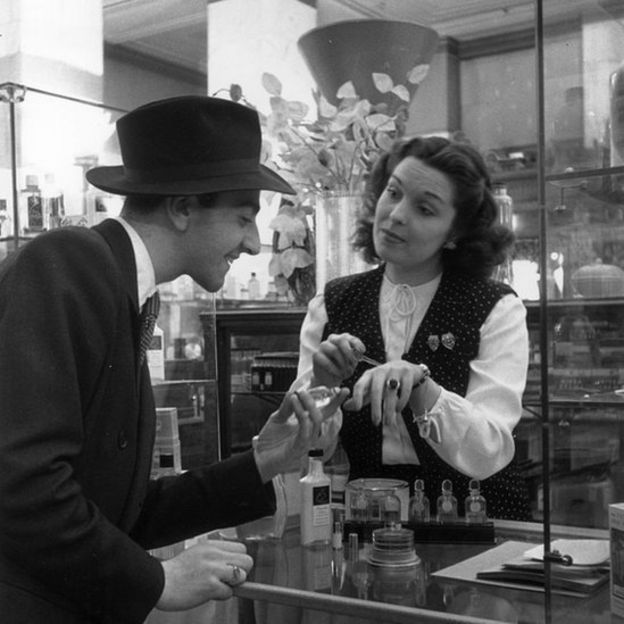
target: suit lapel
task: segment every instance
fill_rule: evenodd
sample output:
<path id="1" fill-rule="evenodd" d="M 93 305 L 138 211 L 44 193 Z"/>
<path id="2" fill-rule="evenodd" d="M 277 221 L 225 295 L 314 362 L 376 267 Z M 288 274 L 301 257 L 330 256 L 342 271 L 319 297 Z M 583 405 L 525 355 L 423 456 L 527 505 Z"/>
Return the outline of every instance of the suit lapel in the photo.
<path id="1" fill-rule="evenodd" d="M 135 474 L 120 525 L 124 530 L 130 530 L 140 512 L 140 503 L 144 499 L 150 472 L 155 434 L 156 416 L 153 394 L 146 361 L 141 368 L 138 364 L 138 341 L 140 329 L 137 287 L 137 271 L 134 253 L 131 242 L 122 225 L 114 220 L 108 219 L 92 228 L 105 238 L 111 249 L 120 269 L 123 290 L 126 292 L 129 302 L 128 320 L 122 318 L 121 322 L 133 323 L 134 340 L 137 364 L 135 379 L 127 382 L 134 383 L 137 390 L 140 414 L 137 425 L 137 442 Z"/>

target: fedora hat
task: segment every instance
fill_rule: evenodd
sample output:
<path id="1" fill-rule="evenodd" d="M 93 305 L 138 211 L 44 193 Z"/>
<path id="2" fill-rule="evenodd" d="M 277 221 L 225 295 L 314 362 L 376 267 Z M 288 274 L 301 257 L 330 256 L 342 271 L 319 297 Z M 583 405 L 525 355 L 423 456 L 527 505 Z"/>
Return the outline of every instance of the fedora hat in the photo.
<path id="1" fill-rule="evenodd" d="M 224 99 L 205 96 L 181 96 L 162 100 L 143 105 L 121 117 L 116 124 L 123 166 L 97 166 L 87 171 L 86 178 L 94 186 L 110 193 L 125 195 L 192 195 L 223 191 L 246 190 L 270 190 L 290 194 L 296 193 L 289 184 L 275 172 L 260 163 L 261 133 L 258 115 L 253 109 Z"/>

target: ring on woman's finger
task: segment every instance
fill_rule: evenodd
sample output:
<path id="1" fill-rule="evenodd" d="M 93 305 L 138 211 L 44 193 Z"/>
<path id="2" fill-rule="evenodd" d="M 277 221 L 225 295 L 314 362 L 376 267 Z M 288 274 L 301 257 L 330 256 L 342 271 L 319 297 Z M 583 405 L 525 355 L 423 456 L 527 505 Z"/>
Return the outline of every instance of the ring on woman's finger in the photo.
<path id="1" fill-rule="evenodd" d="M 393 378 L 391 378 L 387 380 L 386 385 L 387 388 L 392 391 L 398 391 L 400 388 L 400 383 L 397 379 Z"/>
<path id="2" fill-rule="evenodd" d="M 232 577 L 230 581 L 226 581 L 227 584 L 232 585 L 237 585 L 241 580 L 243 572 L 241 568 L 237 565 L 230 563 L 226 564 L 232 568 Z"/>

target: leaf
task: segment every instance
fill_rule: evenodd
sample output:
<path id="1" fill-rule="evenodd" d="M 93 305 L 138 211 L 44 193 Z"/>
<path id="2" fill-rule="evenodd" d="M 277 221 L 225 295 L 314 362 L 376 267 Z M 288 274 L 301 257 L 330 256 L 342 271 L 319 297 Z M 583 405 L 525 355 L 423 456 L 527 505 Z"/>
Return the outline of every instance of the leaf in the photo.
<path id="1" fill-rule="evenodd" d="M 280 96 L 282 91 L 282 85 L 279 79 L 274 75 L 268 72 L 264 72 L 261 77 L 261 81 L 264 88 L 269 94 L 276 96 Z"/>
<path id="2" fill-rule="evenodd" d="M 388 74 L 384 73 L 377 73 L 373 72 L 372 77 L 374 84 L 378 91 L 382 93 L 386 93 L 392 90 L 394 84 L 392 78 Z"/>
<path id="3" fill-rule="evenodd" d="M 391 136 L 384 132 L 381 132 L 376 134 L 374 139 L 376 144 L 381 150 L 386 151 L 390 151 L 394 140 Z"/>
<path id="4" fill-rule="evenodd" d="M 410 100 L 410 95 L 408 89 L 403 85 L 397 85 L 392 88 L 392 92 L 396 95 L 401 99 L 407 102 L 411 101 Z"/>
<path id="5" fill-rule="evenodd" d="M 354 111 L 355 110 L 340 110 L 337 114 L 333 120 L 330 124 L 330 130 L 334 132 L 341 132 L 347 129 L 354 121 L 356 117 Z"/>
<path id="6" fill-rule="evenodd" d="M 296 268 L 303 268 L 313 263 L 314 259 L 308 252 L 302 249 L 295 248 L 291 248 L 281 252 L 281 261 L 282 273 L 286 278 L 290 277 Z"/>
<path id="7" fill-rule="evenodd" d="M 321 96 L 319 102 L 319 114 L 321 117 L 332 118 L 337 114 L 338 109 L 333 105 L 326 100 L 324 96 Z"/>
<path id="8" fill-rule="evenodd" d="M 412 84 L 420 84 L 427 74 L 429 70 L 430 64 L 421 64 L 417 65 L 408 72 L 407 77 L 408 82 Z"/>
<path id="9" fill-rule="evenodd" d="M 285 116 L 287 116 L 289 111 L 288 103 L 285 99 L 280 96 L 272 96 L 270 99 L 270 106 L 273 113 Z"/>
<path id="10" fill-rule="evenodd" d="M 379 113 L 369 115 L 366 119 L 367 124 L 371 131 L 378 132 L 390 132 L 395 130 L 396 128 L 393 118 L 387 115 Z"/>
<path id="11" fill-rule="evenodd" d="M 371 110 L 371 105 L 370 100 L 364 99 L 357 102 L 355 108 L 355 112 L 357 116 L 363 118 L 370 114 Z"/>
<path id="12" fill-rule="evenodd" d="M 291 101 L 287 103 L 288 109 L 288 115 L 290 119 L 297 123 L 301 121 L 305 118 L 308 113 L 309 108 L 307 104 L 299 101 Z"/>
<path id="13" fill-rule="evenodd" d="M 337 91 L 336 96 L 339 99 L 345 99 L 356 98 L 358 97 L 353 84 L 352 81 L 348 81 L 341 85 Z"/>

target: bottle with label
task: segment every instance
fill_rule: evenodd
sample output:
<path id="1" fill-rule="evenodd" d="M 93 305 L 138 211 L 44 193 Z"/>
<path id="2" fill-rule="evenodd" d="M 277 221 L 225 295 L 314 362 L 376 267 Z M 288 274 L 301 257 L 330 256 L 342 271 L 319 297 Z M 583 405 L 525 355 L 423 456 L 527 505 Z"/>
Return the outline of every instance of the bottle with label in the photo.
<path id="1" fill-rule="evenodd" d="M 453 489 L 452 482 L 446 478 L 442 483 L 442 490 L 440 495 L 437 500 L 437 519 L 439 523 L 453 523 L 457 522 L 458 516 L 458 503 L 456 498 L 453 494 Z"/>
<path id="2" fill-rule="evenodd" d="M 467 523 L 472 524 L 482 524 L 487 522 L 486 505 L 486 501 L 480 492 L 480 485 L 479 481 L 475 479 L 471 479 L 469 485 L 469 494 L 465 500 L 465 518 Z"/>
<path id="3" fill-rule="evenodd" d="M 248 281 L 248 298 L 251 300 L 260 300 L 260 282 L 257 277 L 255 272 L 252 272 L 249 280 Z"/>
<path id="4" fill-rule="evenodd" d="M 415 523 L 426 523 L 430 522 L 430 502 L 428 498 L 425 494 L 424 483 L 423 479 L 417 479 L 414 483 L 414 493 L 409 504 L 409 521 Z"/>
<path id="5" fill-rule="evenodd" d="M 146 358 L 152 381 L 161 380 L 165 379 L 165 343 L 163 330 L 157 325 L 155 325 L 153 335 L 150 343 L 146 351 Z"/>
<path id="6" fill-rule="evenodd" d="M 344 523 L 345 517 L 345 509 L 346 487 L 349 478 L 350 466 L 346 452 L 339 440 L 333 455 L 325 465 L 325 472 L 330 477 L 332 502 L 331 501 L 333 523 Z"/>
<path id="7" fill-rule="evenodd" d="M 165 476 L 180 474 L 182 469 L 177 408 L 156 408 L 156 432 L 152 458 L 151 478 L 155 479 Z"/>
<path id="8" fill-rule="evenodd" d="M 508 193 L 506 185 L 501 183 L 497 183 L 493 185 L 493 196 L 498 208 L 498 222 L 509 229 L 513 231 L 513 201 L 511 197 Z M 513 283 L 513 271 L 512 260 L 509 255 L 496 269 L 494 275 L 494 279 L 510 285 Z"/>
<path id="9" fill-rule="evenodd" d="M 55 178 L 53 173 L 46 173 L 44 177 L 44 181 L 41 190 L 43 213 L 47 216 L 48 222 L 48 229 L 60 227 L 62 220 L 65 215 L 63 194 L 59 188 L 55 185 Z"/>
<path id="10" fill-rule="evenodd" d="M 21 191 L 27 194 L 26 203 L 27 210 L 26 215 L 27 218 L 25 231 L 28 233 L 40 232 L 47 229 L 47 217 L 44 213 L 44 209 L 38 177 L 37 175 L 26 175 L 26 188 Z"/>
<path id="11" fill-rule="evenodd" d="M 308 453 L 308 470 L 306 475 L 300 479 L 301 489 L 301 504 L 300 517 L 301 545 L 330 544 L 332 535 L 331 492 L 331 480 L 324 472 L 322 459 L 323 453 L 322 449 L 311 449 Z"/>

